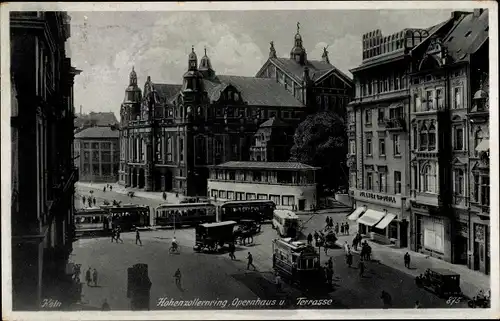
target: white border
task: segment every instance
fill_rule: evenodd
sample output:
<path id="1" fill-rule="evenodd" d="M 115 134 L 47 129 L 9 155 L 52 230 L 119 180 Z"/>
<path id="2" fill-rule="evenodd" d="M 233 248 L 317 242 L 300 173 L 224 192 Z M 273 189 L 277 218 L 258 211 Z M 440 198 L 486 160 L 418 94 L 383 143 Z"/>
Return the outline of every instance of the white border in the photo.
<path id="1" fill-rule="evenodd" d="M 498 181 L 499 152 L 498 147 L 498 13 L 497 3 L 493 1 L 385 1 L 305 2 L 270 2 L 261 2 L 162 3 L 158 2 L 124 3 L 115 2 L 105 3 L 37 3 L 31 2 L 2 4 L 0 8 L 1 34 L 1 86 L 2 90 L 1 101 L 1 138 L 2 146 L 1 161 L 2 251 L 2 314 L 6 319 L 55 320 L 118 320 L 125 319 L 136 320 L 149 319 L 153 320 L 170 319 L 186 320 L 191 319 L 209 319 L 213 320 L 242 319 L 355 319 L 363 318 L 378 319 L 411 318 L 415 319 L 434 318 L 473 318 L 478 319 L 499 317 L 499 255 L 498 250 L 499 242 Z M 489 8 L 490 29 L 490 146 L 491 206 L 490 219 L 491 283 L 492 308 L 487 310 L 471 309 L 421 309 L 381 310 L 268 310 L 234 311 L 230 310 L 210 311 L 193 311 L 109 312 L 12 312 L 11 292 L 10 235 L 10 172 L 11 160 L 10 121 L 10 72 L 9 11 L 23 10 L 40 11 L 56 10 L 73 11 L 182 11 L 247 10 L 297 10 L 356 9 L 372 10 L 381 9 L 431 9 L 470 10 L 475 7 Z"/>

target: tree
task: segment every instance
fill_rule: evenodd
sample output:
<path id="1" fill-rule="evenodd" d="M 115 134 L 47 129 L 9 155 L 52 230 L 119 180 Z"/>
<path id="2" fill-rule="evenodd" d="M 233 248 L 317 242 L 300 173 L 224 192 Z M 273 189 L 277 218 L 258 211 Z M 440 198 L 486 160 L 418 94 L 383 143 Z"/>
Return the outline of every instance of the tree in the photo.
<path id="1" fill-rule="evenodd" d="M 313 166 L 321 167 L 316 176 L 320 187 L 325 186 L 328 188 L 336 188 L 347 183 L 347 169 L 345 166 L 347 151 L 347 144 L 346 129 L 344 121 L 341 117 L 334 113 L 330 112 L 320 112 L 315 114 L 310 115 L 298 126 L 294 135 L 294 145 L 291 150 L 291 161 L 304 163 Z"/>

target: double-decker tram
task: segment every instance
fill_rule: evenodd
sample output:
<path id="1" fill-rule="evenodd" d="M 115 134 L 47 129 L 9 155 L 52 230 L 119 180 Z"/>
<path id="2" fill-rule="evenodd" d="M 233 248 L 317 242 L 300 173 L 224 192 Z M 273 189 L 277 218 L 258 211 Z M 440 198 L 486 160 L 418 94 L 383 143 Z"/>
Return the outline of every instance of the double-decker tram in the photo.
<path id="1" fill-rule="evenodd" d="M 92 207 L 90 208 L 80 209 L 76 211 L 74 215 L 75 231 L 77 237 L 82 236 L 96 236 L 105 234 L 110 230 L 109 213 L 107 210 L 97 207 Z"/>
<path id="2" fill-rule="evenodd" d="M 241 220 L 252 220 L 256 221 L 260 223 L 264 221 L 272 220 L 274 211 L 276 207 L 275 203 L 270 200 L 248 200 L 246 201 L 230 201 L 223 203 L 220 207 L 220 216 L 219 221 L 227 221 L 231 220 L 239 222 Z"/>
<path id="3" fill-rule="evenodd" d="M 196 226 L 203 223 L 212 223 L 216 221 L 216 206 L 209 203 L 184 203 L 182 204 L 162 204 L 155 209 L 155 220 L 154 224 L 158 226 L 172 226 L 179 227 L 183 225 Z"/>
<path id="4" fill-rule="evenodd" d="M 325 283 L 325 279 L 323 270 L 320 264 L 320 258 L 319 254 L 314 247 L 303 242 L 299 241 L 294 241 L 290 238 L 278 239 L 273 240 L 273 269 L 284 278 L 290 281 L 291 284 L 295 283 L 302 287 L 313 287 Z"/>
<path id="5" fill-rule="evenodd" d="M 144 227 L 150 225 L 150 210 L 149 206 L 144 205 L 130 204 L 123 204 L 125 205 L 117 206 L 104 205 L 100 207 L 108 212 L 110 217 L 111 225 L 113 228 L 120 227 L 124 231 L 129 231 L 134 229 L 138 227 Z"/>

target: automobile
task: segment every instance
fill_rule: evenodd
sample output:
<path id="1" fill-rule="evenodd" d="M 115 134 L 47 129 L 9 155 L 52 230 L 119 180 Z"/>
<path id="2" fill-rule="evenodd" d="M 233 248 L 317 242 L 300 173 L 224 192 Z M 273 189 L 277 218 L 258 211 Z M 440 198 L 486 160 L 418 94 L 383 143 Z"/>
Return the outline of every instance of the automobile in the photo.
<path id="1" fill-rule="evenodd" d="M 458 296 L 462 296 L 462 292 L 460 286 L 460 275 L 446 269 L 432 268 L 428 268 L 423 275 L 417 276 L 415 280 L 417 286 L 422 287 L 430 291 L 436 293 L 440 297 Z"/>

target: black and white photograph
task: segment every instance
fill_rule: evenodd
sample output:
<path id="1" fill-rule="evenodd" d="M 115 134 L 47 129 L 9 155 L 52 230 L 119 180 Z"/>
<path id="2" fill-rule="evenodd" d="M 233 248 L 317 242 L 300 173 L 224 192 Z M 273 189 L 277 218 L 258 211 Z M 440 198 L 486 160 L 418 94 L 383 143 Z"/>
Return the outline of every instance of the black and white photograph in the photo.
<path id="1" fill-rule="evenodd" d="M 296 2 L 76 3 L 11 3 L 1 6 L 2 72 L 2 314 L 10 319 L 117 319 L 159 317 L 167 319 L 288 318 L 377 318 L 380 311 L 385 318 L 446 317 L 498 317 L 499 274 L 498 201 L 498 7 L 496 2 Z"/>

